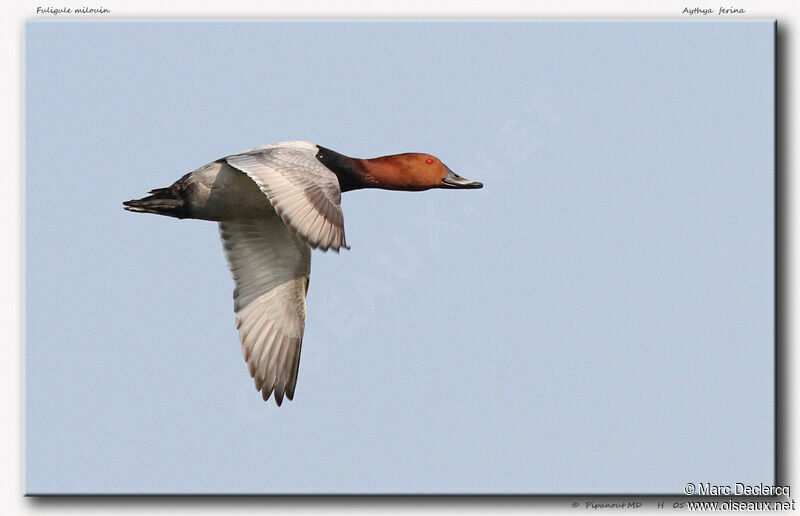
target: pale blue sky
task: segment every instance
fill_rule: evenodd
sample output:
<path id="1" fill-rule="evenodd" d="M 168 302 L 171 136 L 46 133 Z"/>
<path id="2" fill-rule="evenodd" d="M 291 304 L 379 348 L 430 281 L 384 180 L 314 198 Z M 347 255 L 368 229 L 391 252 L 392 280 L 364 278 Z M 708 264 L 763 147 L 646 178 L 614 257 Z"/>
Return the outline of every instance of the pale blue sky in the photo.
<path id="1" fill-rule="evenodd" d="M 773 482 L 773 212 L 773 22 L 700 22 L 140 22 L 88 23 L 37 21 L 26 25 L 25 332 L 25 476 L 27 493 L 292 493 L 323 492 L 680 493 L 686 482 Z M 289 139 L 306 139 L 359 158 L 414 150 L 435 154 L 459 174 L 485 183 L 483 191 L 357 192 L 342 196 L 350 252 L 313 255 L 304 345 L 295 400 L 280 408 L 261 400 L 246 372 L 232 316 L 232 285 L 214 223 L 129 214 L 120 205 L 213 159 L 251 147 Z"/>

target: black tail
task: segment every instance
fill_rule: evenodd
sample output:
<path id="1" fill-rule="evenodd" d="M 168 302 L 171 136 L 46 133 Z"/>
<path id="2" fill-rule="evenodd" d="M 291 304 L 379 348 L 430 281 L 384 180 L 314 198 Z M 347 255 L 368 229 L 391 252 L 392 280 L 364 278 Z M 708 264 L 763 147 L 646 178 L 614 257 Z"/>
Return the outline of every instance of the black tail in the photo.
<path id="1" fill-rule="evenodd" d="M 134 212 L 158 214 L 182 219 L 190 216 L 184 194 L 183 181 L 184 177 L 169 187 L 156 189 L 150 191 L 150 195 L 141 199 L 123 202 L 124 209 Z"/>

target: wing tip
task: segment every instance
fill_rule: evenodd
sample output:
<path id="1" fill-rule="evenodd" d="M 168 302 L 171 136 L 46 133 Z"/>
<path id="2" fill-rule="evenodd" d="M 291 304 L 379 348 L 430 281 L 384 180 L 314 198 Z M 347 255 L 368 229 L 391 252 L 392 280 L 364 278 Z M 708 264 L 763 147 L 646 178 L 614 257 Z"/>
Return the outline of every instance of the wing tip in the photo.
<path id="1" fill-rule="evenodd" d="M 266 387 L 260 389 L 256 386 L 261 393 L 263 402 L 268 402 L 272 398 L 275 402 L 278 407 L 281 407 L 284 400 L 284 394 L 287 400 L 293 400 L 294 392 L 289 392 L 288 389 L 285 393 L 279 390 Z"/>
<path id="2" fill-rule="evenodd" d="M 308 241 L 307 244 L 313 249 L 323 252 L 331 251 L 339 254 L 342 249 L 350 251 L 351 247 L 344 243 L 337 245 L 324 245 Z"/>

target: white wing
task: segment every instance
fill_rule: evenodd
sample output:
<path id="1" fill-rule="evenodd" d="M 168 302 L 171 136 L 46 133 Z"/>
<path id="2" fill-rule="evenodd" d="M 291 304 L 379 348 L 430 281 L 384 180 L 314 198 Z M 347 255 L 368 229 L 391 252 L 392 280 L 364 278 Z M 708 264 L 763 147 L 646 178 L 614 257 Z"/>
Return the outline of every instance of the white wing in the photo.
<path id="1" fill-rule="evenodd" d="M 264 219 L 250 219 L 220 222 L 219 227 L 226 257 L 236 285 L 234 292 L 234 308 L 244 356 L 250 374 L 265 401 L 274 393 L 277 404 L 281 405 L 284 394 L 291 400 L 294 395 L 304 329 L 306 295 L 310 271 L 310 248 L 290 231 L 276 214 Z"/>
<path id="2" fill-rule="evenodd" d="M 324 251 L 331 249 L 337 252 L 346 245 L 341 204 L 341 192 L 337 176 L 315 158 L 318 147 L 308 142 L 287 142 L 254 149 L 224 158 L 230 165 L 247 174 L 257 184 L 286 224 L 310 246 Z"/>

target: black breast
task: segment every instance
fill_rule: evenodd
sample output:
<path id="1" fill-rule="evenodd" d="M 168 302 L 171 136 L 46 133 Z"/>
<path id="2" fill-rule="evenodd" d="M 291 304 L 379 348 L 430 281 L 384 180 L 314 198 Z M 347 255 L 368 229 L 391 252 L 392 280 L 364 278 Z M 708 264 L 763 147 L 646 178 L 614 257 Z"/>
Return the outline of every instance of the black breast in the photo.
<path id="1" fill-rule="evenodd" d="M 355 160 L 349 157 L 318 145 L 318 152 L 315 157 L 327 168 L 336 174 L 342 192 L 363 188 L 366 186 L 363 179 L 363 167 Z"/>

